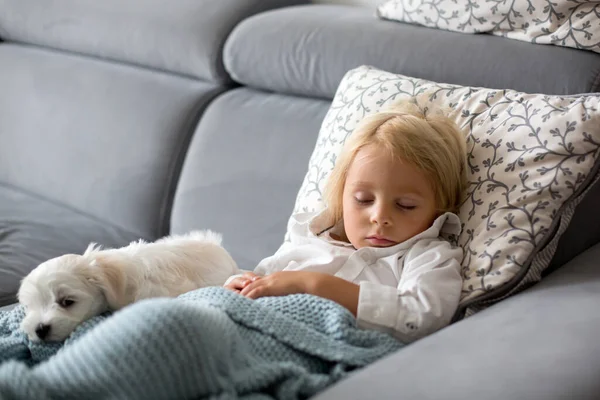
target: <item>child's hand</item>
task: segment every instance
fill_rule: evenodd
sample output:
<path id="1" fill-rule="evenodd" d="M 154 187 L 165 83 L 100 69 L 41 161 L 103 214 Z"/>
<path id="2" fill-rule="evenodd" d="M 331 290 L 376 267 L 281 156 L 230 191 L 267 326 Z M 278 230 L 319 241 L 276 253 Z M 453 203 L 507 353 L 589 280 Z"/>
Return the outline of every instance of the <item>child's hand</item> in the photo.
<path id="1" fill-rule="evenodd" d="M 226 283 L 223 287 L 230 290 L 234 291 L 238 293 L 248 285 L 254 281 L 261 279 L 262 277 L 255 274 L 251 272 L 247 272 L 243 274 L 238 276 L 237 276 Z"/>
<path id="2" fill-rule="evenodd" d="M 269 296 L 283 296 L 292 294 L 303 293 L 311 294 L 332 300 L 345 307 L 356 316 L 357 312 L 359 292 L 359 285 L 350 282 L 338 277 L 322 273 L 310 271 L 281 271 L 263 277 L 247 284 L 239 293 L 242 295 L 252 299 Z"/>
<path id="3" fill-rule="evenodd" d="M 267 296 L 281 296 L 300 293 L 307 293 L 309 285 L 315 277 L 316 273 L 304 271 L 279 271 L 249 283 L 241 290 L 240 294 L 249 298 L 255 299 Z"/>

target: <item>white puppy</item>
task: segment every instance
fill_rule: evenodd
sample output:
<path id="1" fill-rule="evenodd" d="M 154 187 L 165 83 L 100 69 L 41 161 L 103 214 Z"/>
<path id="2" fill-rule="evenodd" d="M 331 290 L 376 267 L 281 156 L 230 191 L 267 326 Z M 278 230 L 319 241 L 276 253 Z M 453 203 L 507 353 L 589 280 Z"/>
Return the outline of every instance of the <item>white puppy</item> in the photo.
<path id="1" fill-rule="evenodd" d="M 117 249 L 101 249 L 92 242 L 83 255 L 67 254 L 42 263 L 23 279 L 18 294 L 19 301 L 25 308 L 26 314 L 21 326 L 32 341 L 63 341 L 83 321 L 109 310 L 117 310 L 139 300 L 154 297 L 173 297 L 201 287 L 222 285 L 230 275 L 239 273 L 237 265 L 221 244 L 221 235 L 210 231 L 197 231 L 186 235 L 165 237 L 153 243 L 133 242 L 129 246 Z"/>

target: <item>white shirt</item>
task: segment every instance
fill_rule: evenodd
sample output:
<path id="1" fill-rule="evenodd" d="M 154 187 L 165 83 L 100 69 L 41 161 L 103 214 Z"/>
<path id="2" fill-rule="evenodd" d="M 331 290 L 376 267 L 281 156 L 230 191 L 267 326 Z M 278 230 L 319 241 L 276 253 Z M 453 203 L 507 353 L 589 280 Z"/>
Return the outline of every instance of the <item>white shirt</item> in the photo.
<path id="1" fill-rule="evenodd" d="M 460 234 L 460 220 L 455 214 L 446 213 L 437 218 L 430 228 L 406 241 L 391 247 L 378 248 L 370 247 L 356 249 L 349 243 L 333 239 L 330 234 L 343 229 L 341 223 L 333 227 L 324 226 L 327 219 L 324 213 L 302 213 L 294 215 L 290 227 L 290 241 L 283 244 L 275 254 L 261 261 L 254 271 L 258 275 L 264 276 L 278 271 L 315 271 L 333 275 L 360 285 L 357 313 L 357 322 L 359 327 L 390 333 L 406 344 L 414 341 L 442 328 L 449 323 L 458 306 L 462 285 L 461 271 L 462 249 L 455 247 L 440 237 L 440 232 Z"/>

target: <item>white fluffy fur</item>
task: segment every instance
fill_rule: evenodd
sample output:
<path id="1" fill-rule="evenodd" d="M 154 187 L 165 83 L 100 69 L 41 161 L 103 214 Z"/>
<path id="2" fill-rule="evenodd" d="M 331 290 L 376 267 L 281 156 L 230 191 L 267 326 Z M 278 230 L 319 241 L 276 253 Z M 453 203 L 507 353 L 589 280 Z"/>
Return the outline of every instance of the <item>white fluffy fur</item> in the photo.
<path id="1" fill-rule="evenodd" d="M 151 297 L 174 297 L 200 287 L 222 285 L 228 277 L 239 272 L 237 265 L 221 244 L 221 235 L 210 231 L 196 231 L 185 235 L 169 236 L 152 243 L 132 242 L 129 246 L 117 249 L 102 249 L 92 243 L 82 255 L 68 254 L 44 262 L 23 279 L 18 294 L 19 301 L 26 309 L 26 314 L 21 327 L 33 341 L 40 341 L 36 331 L 43 325 L 50 326 L 44 341 L 62 341 L 83 321 L 109 310 L 118 310 L 134 302 Z M 72 305 L 64 307 L 65 299 L 74 301 Z"/>

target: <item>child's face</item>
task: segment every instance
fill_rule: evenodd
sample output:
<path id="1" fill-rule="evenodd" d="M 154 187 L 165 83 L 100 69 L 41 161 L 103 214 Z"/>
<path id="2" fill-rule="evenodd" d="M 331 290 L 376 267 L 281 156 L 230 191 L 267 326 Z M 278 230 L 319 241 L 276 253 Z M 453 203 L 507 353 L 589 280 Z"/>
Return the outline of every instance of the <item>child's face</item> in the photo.
<path id="1" fill-rule="evenodd" d="M 346 237 L 355 248 L 370 247 L 389 247 L 404 241 L 428 229 L 437 216 L 434 189 L 424 173 L 414 165 L 393 159 L 388 153 L 375 146 L 370 145 L 362 148 L 357 154 L 349 169 L 343 193 L 343 218 Z"/>

